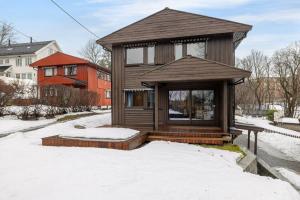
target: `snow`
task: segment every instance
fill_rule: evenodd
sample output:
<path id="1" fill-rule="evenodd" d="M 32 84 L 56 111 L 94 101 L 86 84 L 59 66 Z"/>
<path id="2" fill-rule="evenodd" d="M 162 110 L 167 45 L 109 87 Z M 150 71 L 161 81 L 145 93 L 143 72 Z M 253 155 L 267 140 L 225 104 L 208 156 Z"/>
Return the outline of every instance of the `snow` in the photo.
<path id="1" fill-rule="evenodd" d="M 276 133 L 273 133 L 263 132 L 258 134 L 258 139 L 268 144 L 277 149 L 289 157 L 291 157 L 293 160 L 300 161 L 300 139 L 287 136 Z M 236 116 L 236 121 L 244 123 L 248 123 L 268 129 L 272 130 L 277 131 L 291 135 L 298 135 L 298 137 L 300 133 L 295 131 L 279 127 L 274 126 L 270 124 L 269 125 L 270 121 L 261 118 L 245 117 Z M 247 133 L 245 130 L 243 133 Z"/>
<path id="2" fill-rule="evenodd" d="M 237 153 L 192 145 L 159 141 L 150 143 L 136 150 L 127 151 L 93 148 L 63 147 L 47 147 L 41 145 L 41 138 L 51 134 L 64 133 L 74 130 L 74 125 L 82 125 L 89 128 L 93 128 L 110 123 L 111 114 L 105 114 L 87 117 L 72 121 L 52 125 L 45 128 L 30 132 L 13 134 L 0 140 L 0 199 L 11 200 L 27 199 L 34 200 L 45 200 L 62 199 L 66 200 L 97 199 L 103 199 L 108 200 L 112 199 L 153 200 L 169 199 L 178 200 L 186 199 L 235 200 L 263 200 L 267 199 L 278 200 L 300 200 L 300 195 L 287 182 L 243 172 L 241 168 L 236 163 L 236 159 L 241 155 Z"/>
<path id="3" fill-rule="evenodd" d="M 35 85 L 36 83 L 35 81 L 28 79 L 20 79 L 8 77 L 2 76 L 0 76 L 0 79 L 4 81 L 7 84 L 11 84 L 17 82 L 26 86 Z"/>
<path id="4" fill-rule="evenodd" d="M 126 139 L 132 137 L 137 134 L 139 133 L 139 131 L 127 128 L 88 128 L 86 129 L 79 129 L 64 133 L 59 134 L 59 136 L 63 137 L 80 138 L 84 138 L 103 139 Z"/>
<path id="5" fill-rule="evenodd" d="M 55 119 L 49 119 L 31 120 L 21 120 L 14 116 L 6 116 L 4 117 L 0 117 L 0 127 L 1 127 L 0 131 L 0 135 L 6 134 L 12 132 L 19 131 L 21 130 L 39 126 L 51 123 L 57 120 Z"/>
<path id="6" fill-rule="evenodd" d="M 276 168 L 277 171 L 283 176 L 287 179 L 296 187 L 300 189 L 300 175 L 295 173 L 295 172 L 292 171 L 284 168 Z"/>
<path id="7" fill-rule="evenodd" d="M 284 110 L 284 107 L 280 105 L 276 104 L 272 105 L 273 104 L 269 105 L 269 109 L 280 111 Z"/>
<path id="8" fill-rule="evenodd" d="M 299 121 L 299 119 L 298 118 L 294 118 L 282 117 L 284 118 L 280 118 L 277 122 L 284 123 L 296 124 L 300 124 Z"/>
<path id="9" fill-rule="evenodd" d="M 68 113 L 63 115 L 59 115 L 55 117 L 57 118 L 49 119 L 41 118 L 38 120 L 21 120 L 17 118 L 18 117 L 12 115 L 1 117 L 0 118 L 0 127 L 1 127 L 0 131 L 0 135 L 6 134 L 12 132 L 20 131 L 25 129 L 37 127 L 53 123 L 58 119 L 69 115 L 77 115 L 91 113 L 91 112 L 79 112 L 75 113 Z M 101 114 L 102 113 L 111 112 L 109 111 L 99 110 L 95 110 L 94 112 Z M 11 108 L 15 110 L 15 112 L 17 112 L 19 111 L 17 110 L 22 108 L 18 107 L 15 106 Z M 93 123 L 94 121 L 90 122 Z"/>

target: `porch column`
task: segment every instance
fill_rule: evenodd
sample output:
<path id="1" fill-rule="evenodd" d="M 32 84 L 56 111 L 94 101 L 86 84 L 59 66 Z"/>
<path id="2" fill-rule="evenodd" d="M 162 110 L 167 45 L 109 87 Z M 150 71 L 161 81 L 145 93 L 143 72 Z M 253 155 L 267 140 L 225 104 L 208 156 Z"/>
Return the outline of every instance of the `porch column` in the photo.
<path id="1" fill-rule="evenodd" d="M 223 123 L 222 125 L 223 131 L 227 132 L 228 130 L 228 86 L 227 81 L 223 81 L 223 87 L 222 92 L 223 90 L 222 98 L 223 96 L 222 101 L 222 118 Z"/>
<path id="2" fill-rule="evenodd" d="M 159 101 L 158 92 L 158 83 L 155 83 L 155 110 L 154 115 L 155 113 L 154 120 L 155 130 L 158 130 L 159 122 L 159 110 L 158 99 Z"/>

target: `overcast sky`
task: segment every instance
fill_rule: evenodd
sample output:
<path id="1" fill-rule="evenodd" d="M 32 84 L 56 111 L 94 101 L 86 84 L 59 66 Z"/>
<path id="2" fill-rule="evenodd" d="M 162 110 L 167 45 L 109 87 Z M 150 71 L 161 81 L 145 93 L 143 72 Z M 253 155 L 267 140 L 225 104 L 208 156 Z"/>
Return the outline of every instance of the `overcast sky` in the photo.
<path id="1" fill-rule="evenodd" d="M 300 0 L 194 0 L 55 0 L 81 22 L 88 27 L 100 37 L 104 36 L 135 21 L 167 7 L 175 9 L 227 19 L 245 23 L 253 25 L 253 29 L 239 47 L 236 52 L 238 57 L 242 57 L 246 55 L 253 49 L 262 50 L 266 55 L 271 55 L 273 51 L 284 47 L 293 41 L 300 40 Z M 89 39 L 95 39 L 92 35 L 87 32 L 52 4 L 50 0 L 28 0 L 24 1 L 16 0 L 0 0 L 0 20 L 13 24 L 16 28 L 37 40 L 56 40 L 64 52 L 78 56 L 79 51 Z M 30 40 L 18 34 L 17 40 L 22 42 Z"/>

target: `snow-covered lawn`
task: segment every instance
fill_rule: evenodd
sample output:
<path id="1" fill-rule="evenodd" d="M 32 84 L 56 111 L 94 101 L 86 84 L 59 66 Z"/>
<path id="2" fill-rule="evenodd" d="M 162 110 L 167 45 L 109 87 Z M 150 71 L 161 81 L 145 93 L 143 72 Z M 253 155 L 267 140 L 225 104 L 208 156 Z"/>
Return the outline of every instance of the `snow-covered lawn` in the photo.
<path id="1" fill-rule="evenodd" d="M 6 134 L 12 132 L 20 131 L 25 129 L 37 127 L 44 125 L 50 124 L 54 122 L 58 119 L 69 115 L 78 115 L 92 113 L 90 112 L 77 112 L 75 113 L 68 113 L 63 115 L 59 115 L 52 119 L 49 119 L 41 118 L 38 120 L 21 120 L 16 117 L 18 116 L 13 115 L 3 116 L 5 117 L 0 117 L 0 135 Z M 93 112 L 98 113 L 102 113 L 111 112 L 108 110 L 95 110 Z"/>
<path id="2" fill-rule="evenodd" d="M 269 144 L 273 147 L 284 153 L 288 156 L 298 161 L 300 161 L 300 139 L 282 135 L 280 134 L 263 132 L 259 134 L 258 139 L 264 142 Z M 261 118 L 245 117 L 236 116 L 236 118 L 238 122 L 249 123 L 265 128 L 272 130 L 278 131 L 292 135 L 300 135 L 300 133 L 295 131 L 279 127 L 274 126 L 270 124 L 269 125 L 270 121 Z"/>
<path id="3" fill-rule="evenodd" d="M 166 142 L 152 142 L 139 149 L 128 151 L 92 148 L 58 147 L 51 147 L 41 146 L 41 137 L 74 131 L 74 125 L 80 125 L 91 128 L 110 123 L 110 114 L 103 114 L 52 125 L 42 129 L 25 133 L 18 133 L 0 139 L 0 199 L 11 200 L 27 199 L 34 200 L 48 200 L 61 199 L 65 200 L 90 199 L 118 199 L 155 200 L 166 199 L 181 200 L 185 199 L 236 200 L 264 200 L 268 199 L 277 200 L 299 200 L 300 196 L 288 183 L 270 178 L 242 172 L 241 168 L 235 163 L 240 154 L 192 145 Z"/>
<path id="4" fill-rule="evenodd" d="M 276 122 L 285 123 L 296 124 L 300 124 L 299 119 L 297 118 L 292 118 L 285 117 L 278 119 L 278 121 Z"/>
<path id="5" fill-rule="evenodd" d="M 300 189 L 300 175 L 295 173 L 295 172 L 292 171 L 284 168 L 278 168 L 275 170 L 278 170 L 280 174 L 290 181 L 293 185 Z"/>

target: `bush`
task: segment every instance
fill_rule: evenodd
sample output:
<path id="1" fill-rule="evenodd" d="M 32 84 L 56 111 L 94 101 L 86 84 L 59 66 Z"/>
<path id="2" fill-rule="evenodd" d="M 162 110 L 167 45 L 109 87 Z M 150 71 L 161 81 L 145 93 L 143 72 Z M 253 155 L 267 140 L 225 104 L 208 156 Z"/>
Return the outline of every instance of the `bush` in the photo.
<path id="1" fill-rule="evenodd" d="M 271 121 L 274 121 L 274 113 L 278 111 L 276 110 L 269 109 L 268 111 L 267 109 L 266 115 L 267 119 Z"/>

